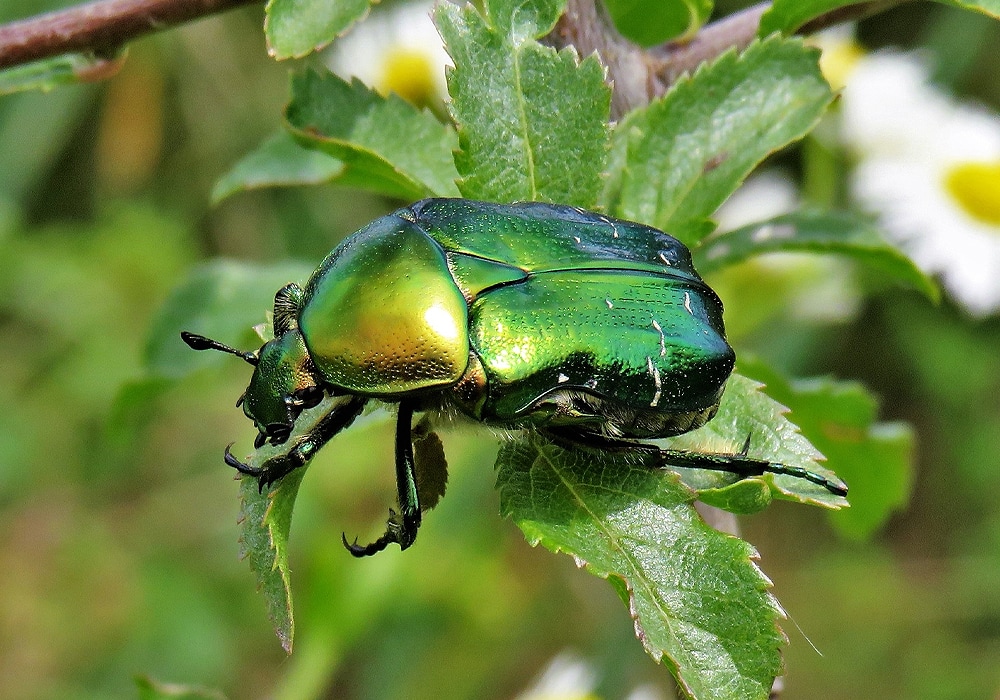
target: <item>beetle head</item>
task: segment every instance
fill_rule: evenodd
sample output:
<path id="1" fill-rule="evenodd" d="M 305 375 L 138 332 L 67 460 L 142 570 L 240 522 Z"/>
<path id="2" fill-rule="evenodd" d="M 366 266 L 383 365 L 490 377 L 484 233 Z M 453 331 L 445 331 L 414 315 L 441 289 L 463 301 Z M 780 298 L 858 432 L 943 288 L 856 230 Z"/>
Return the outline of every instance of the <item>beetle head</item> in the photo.
<path id="1" fill-rule="evenodd" d="M 240 351 L 206 337 L 182 331 L 181 337 L 192 349 L 201 350 L 212 349 L 236 355 L 255 367 L 247 389 L 237 402 L 237 407 L 242 406 L 245 415 L 253 421 L 259 432 L 254 445 L 259 448 L 267 441 L 273 444 L 281 444 L 287 440 L 301 411 L 317 405 L 325 396 L 321 379 L 310 357 L 301 332 L 296 328 L 291 328 L 264 344 L 256 353 Z"/>
<path id="2" fill-rule="evenodd" d="M 246 416 L 254 422 L 259 432 L 254 446 L 259 447 L 267 440 L 272 444 L 280 444 L 286 441 L 301 411 L 316 405 L 322 400 L 325 394 L 319 375 L 310 357 L 302 335 L 297 329 L 293 329 L 264 344 L 258 352 L 256 366 L 248 387 L 240 401 Z"/>

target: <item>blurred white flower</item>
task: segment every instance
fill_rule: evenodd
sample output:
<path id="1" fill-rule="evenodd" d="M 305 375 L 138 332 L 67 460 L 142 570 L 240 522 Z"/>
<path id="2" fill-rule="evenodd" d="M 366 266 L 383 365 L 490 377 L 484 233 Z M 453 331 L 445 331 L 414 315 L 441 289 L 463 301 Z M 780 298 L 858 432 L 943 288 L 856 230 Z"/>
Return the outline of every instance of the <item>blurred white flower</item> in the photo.
<path id="1" fill-rule="evenodd" d="M 328 64 L 333 71 L 345 78 L 356 77 L 382 94 L 394 93 L 420 107 L 442 103 L 447 94 L 444 69 L 450 60 L 430 16 L 433 2 L 421 2 L 398 4 L 380 11 L 375 11 L 366 19 L 357 23 L 347 35 L 335 41 L 329 54 Z"/>
<path id="2" fill-rule="evenodd" d="M 835 256 L 821 256 L 798 253 L 770 253 L 751 259 L 752 268 L 743 270 L 757 284 L 762 283 L 785 291 L 780 295 L 786 303 L 782 313 L 799 321 L 828 323 L 842 321 L 855 314 L 860 303 L 860 297 L 850 263 Z M 714 214 L 720 232 L 726 232 L 797 211 L 801 205 L 798 189 L 793 181 L 779 170 L 771 169 L 752 174 Z M 741 299 L 726 299 L 727 307 L 736 310 L 729 318 L 744 316 L 740 309 Z M 727 282 L 717 277 L 712 282 L 720 286 L 716 289 L 726 298 Z M 730 332 L 736 336 L 740 332 L 739 321 L 732 321 Z M 739 295 L 737 284 L 735 297 Z"/>
<path id="3" fill-rule="evenodd" d="M 790 179 L 780 172 L 773 170 L 764 170 L 749 177 L 713 215 L 720 231 L 728 231 L 795 211 L 800 203 L 796 186 Z"/>
<path id="4" fill-rule="evenodd" d="M 586 662 L 570 652 L 564 652 L 556 655 L 530 689 L 518 696 L 517 700 L 594 700 L 593 690 L 596 680 L 596 673 Z"/>
<path id="5" fill-rule="evenodd" d="M 878 214 L 887 233 L 927 272 L 940 277 L 949 293 L 975 315 L 987 315 L 1000 309 L 1000 117 L 979 108 L 955 102 L 930 84 L 927 66 L 915 55 L 885 52 L 858 59 L 850 73 L 842 97 L 843 138 L 859 160 L 852 179 L 852 192 L 860 204 Z"/>

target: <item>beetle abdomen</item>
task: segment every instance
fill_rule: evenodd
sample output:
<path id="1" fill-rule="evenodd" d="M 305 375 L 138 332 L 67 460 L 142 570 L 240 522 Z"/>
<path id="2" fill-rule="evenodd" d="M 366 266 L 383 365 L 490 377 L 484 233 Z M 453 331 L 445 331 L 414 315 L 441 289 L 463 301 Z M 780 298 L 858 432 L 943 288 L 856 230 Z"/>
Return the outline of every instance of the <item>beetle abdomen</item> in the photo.
<path id="1" fill-rule="evenodd" d="M 482 419 L 517 422 L 558 390 L 579 391 L 642 413 L 700 416 L 715 408 L 734 363 L 734 353 L 723 337 L 720 300 L 705 284 L 664 274 L 611 270 L 571 270 L 537 274 L 521 282 L 490 290 L 474 303 L 470 311 L 470 343 L 481 359 L 487 378 L 488 394 L 482 409 Z"/>

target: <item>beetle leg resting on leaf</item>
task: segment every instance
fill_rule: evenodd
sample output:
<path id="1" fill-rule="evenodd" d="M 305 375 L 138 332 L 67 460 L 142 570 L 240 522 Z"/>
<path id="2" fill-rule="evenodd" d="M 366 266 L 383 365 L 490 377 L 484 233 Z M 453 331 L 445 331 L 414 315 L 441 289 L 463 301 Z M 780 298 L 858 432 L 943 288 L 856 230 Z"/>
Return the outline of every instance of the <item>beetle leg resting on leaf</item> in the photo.
<path id="1" fill-rule="evenodd" d="M 395 458 L 397 489 L 400 514 L 391 509 L 385 533 L 375 541 L 365 545 L 347 542 L 346 534 L 342 536 L 344 545 L 354 557 L 370 556 L 384 550 L 389 543 L 397 542 L 402 550 L 407 549 L 415 540 L 421 521 L 421 512 L 415 477 L 412 436 L 412 427 L 413 403 L 404 400 L 400 402 L 396 429 Z"/>
<path id="2" fill-rule="evenodd" d="M 822 475 L 801 468 L 749 457 L 746 453 L 749 447 L 749 436 L 740 453 L 732 454 L 710 453 L 698 453 L 679 450 L 663 449 L 651 444 L 611 438 L 597 434 L 550 427 L 543 431 L 559 444 L 577 446 L 605 451 L 636 451 L 649 455 L 661 465 L 672 467 L 700 469 L 733 473 L 744 478 L 770 473 L 787 475 L 801 478 L 825 488 L 835 495 L 846 496 L 849 489 L 841 482 L 832 480 Z"/>
<path id="3" fill-rule="evenodd" d="M 231 445 L 225 449 L 225 463 L 243 474 L 257 478 L 260 493 L 269 485 L 295 469 L 304 465 L 332 438 L 350 425 L 361 412 L 367 402 L 366 398 L 351 396 L 346 402 L 336 405 L 331 411 L 321 418 L 311 430 L 299 437 L 290 450 L 284 454 L 269 459 L 258 467 L 253 467 L 241 462 L 229 452 Z"/>

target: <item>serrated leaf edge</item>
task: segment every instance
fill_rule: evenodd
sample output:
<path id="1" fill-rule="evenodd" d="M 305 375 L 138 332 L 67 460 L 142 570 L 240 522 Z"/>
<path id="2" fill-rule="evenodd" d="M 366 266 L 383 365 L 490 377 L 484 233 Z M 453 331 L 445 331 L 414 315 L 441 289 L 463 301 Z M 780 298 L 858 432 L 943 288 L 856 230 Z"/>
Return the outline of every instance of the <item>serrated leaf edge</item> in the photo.
<path id="1" fill-rule="evenodd" d="M 563 553 L 572 557 L 577 567 L 607 581 L 612 577 L 622 581 L 628 594 L 628 610 L 633 623 L 636 637 L 646 651 L 656 662 L 675 670 L 673 675 L 689 697 L 695 698 L 694 691 L 686 684 L 676 660 L 667 651 L 655 647 L 650 641 L 642 624 L 638 610 L 634 581 L 644 583 L 641 576 L 629 576 L 620 572 L 602 571 L 589 561 L 565 545 L 557 543 L 549 544 L 542 535 L 528 535 L 519 520 L 514 521 L 525 535 L 530 546 L 535 547 L 540 544 L 552 553 Z M 763 601 L 774 614 L 773 626 L 781 641 L 775 646 L 779 651 L 789 638 L 778 622 L 787 619 L 787 614 L 772 592 L 773 583 L 758 565 L 759 554 L 755 548 L 746 541 L 715 529 L 708 525 L 694 507 L 694 495 L 685 506 L 696 516 L 692 519 L 704 528 L 722 536 L 737 540 L 744 545 L 745 558 L 741 555 L 736 562 L 736 566 L 749 565 L 759 583 L 754 589 L 763 594 Z M 641 571 L 641 567 L 634 564 L 633 559 L 619 546 L 617 538 L 611 536 L 600 518 L 593 514 L 564 477 L 562 472 L 543 450 L 538 450 L 539 457 L 544 459 L 580 507 L 606 536 L 608 542 L 623 555 L 623 559 L 630 562 L 632 571 Z M 662 606 L 660 598 L 648 585 L 644 585 L 661 618 L 669 629 L 672 625 L 672 618 Z M 663 475 L 693 494 L 692 490 L 685 485 L 676 472 L 668 472 Z M 677 640 L 677 635 L 671 630 L 671 634 Z"/>

